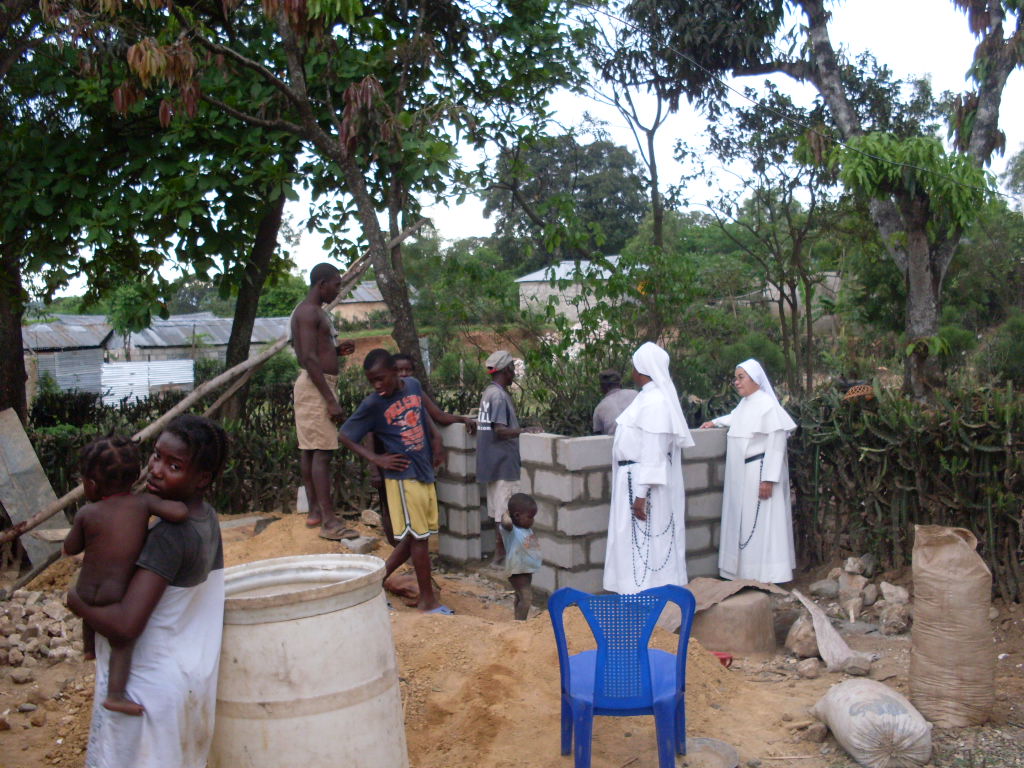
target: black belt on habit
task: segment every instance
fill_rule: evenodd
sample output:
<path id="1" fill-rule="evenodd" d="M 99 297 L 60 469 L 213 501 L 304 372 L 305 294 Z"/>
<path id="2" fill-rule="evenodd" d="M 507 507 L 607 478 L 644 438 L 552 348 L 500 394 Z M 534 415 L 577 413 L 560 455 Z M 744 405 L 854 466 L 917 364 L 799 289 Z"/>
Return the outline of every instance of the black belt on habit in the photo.
<path id="1" fill-rule="evenodd" d="M 745 458 L 744 463 L 751 463 L 762 459 L 765 457 L 765 453 L 761 453 L 750 457 Z"/>
<path id="2" fill-rule="evenodd" d="M 619 466 L 627 466 L 632 465 L 637 463 L 637 462 L 630 460 L 625 460 L 623 461 L 618 461 L 617 464 Z"/>

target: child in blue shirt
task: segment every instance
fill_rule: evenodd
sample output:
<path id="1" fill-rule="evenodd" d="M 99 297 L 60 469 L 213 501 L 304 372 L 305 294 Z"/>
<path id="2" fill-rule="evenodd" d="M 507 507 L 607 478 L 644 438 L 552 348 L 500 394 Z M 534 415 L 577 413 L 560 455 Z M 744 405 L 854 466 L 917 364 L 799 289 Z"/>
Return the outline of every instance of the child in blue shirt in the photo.
<path id="1" fill-rule="evenodd" d="M 515 593 L 514 614 L 516 620 L 526 620 L 532 601 L 532 574 L 540 570 L 542 559 L 539 542 L 532 529 L 537 510 L 537 504 L 531 496 L 523 493 L 517 493 L 512 495 L 509 501 L 507 514 L 503 516 L 500 529 L 506 552 L 506 570 Z"/>

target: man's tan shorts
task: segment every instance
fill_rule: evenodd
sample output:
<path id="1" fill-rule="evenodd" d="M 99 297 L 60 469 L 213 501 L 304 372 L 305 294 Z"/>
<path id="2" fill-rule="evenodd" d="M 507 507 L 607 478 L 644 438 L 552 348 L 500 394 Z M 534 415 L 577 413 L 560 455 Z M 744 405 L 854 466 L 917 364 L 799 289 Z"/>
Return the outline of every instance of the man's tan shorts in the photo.
<path id="1" fill-rule="evenodd" d="M 312 382 L 307 372 L 302 369 L 293 387 L 293 399 L 298 446 L 300 450 L 335 450 L 339 447 L 338 434 L 338 426 L 331 421 L 326 402 L 319 391 Z M 338 376 L 325 374 L 324 377 L 332 391 L 336 390 Z"/>

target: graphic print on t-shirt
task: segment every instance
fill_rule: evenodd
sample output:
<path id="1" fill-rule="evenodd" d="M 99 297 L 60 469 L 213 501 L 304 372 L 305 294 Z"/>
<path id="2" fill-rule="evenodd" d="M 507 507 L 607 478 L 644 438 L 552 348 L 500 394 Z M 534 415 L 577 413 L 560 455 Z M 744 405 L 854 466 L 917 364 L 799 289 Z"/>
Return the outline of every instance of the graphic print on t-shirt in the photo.
<path id="1" fill-rule="evenodd" d="M 384 416 L 387 424 L 399 431 L 403 446 L 409 451 L 420 451 L 426 448 L 426 436 L 420 413 L 421 399 L 417 393 L 400 398 L 385 409 Z"/>
<path id="2" fill-rule="evenodd" d="M 477 420 L 479 430 L 491 430 L 491 417 L 490 413 L 491 409 L 491 403 L 489 399 L 483 398 L 479 407 L 479 412 Z"/>

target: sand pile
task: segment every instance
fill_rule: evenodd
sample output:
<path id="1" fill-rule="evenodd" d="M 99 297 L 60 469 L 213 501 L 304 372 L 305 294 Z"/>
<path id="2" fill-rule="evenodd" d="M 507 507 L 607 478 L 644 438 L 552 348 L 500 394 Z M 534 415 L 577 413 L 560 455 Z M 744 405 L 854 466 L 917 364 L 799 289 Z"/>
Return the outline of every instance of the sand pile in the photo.
<path id="1" fill-rule="evenodd" d="M 411 764 L 419 768 L 483 765 L 495 768 L 552 765 L 559 763 L 559 671 L 551 626 L 546 614 L 522 623 L 488 620 L 473 616 L 434 617 L 404 611 L 396 615 L 393 623 L 399 660 Z M 628 765 L 639 767 L 657 764 L 653 717 L 600 718 L 594 723 L 594 767 Z M 716 712 L 710 704 L 734 697 L 742 685 L 693 640 L 688 659 L 687 716 L 689 733 L 708 734 Z M 586 624 L 577 610 L 567 614 L 567 628 L 571 651 L 593 647 Z M 673 651 L 679 637 L 659 631 L 654 644 Z"/>
<path id="2" fill-rule="evenodd" d="M 550 622 L 545 612 L 525 622 L 513 622 L 511 594 L 504 583 L 478 574 L 436 572 L 442 601 L 456 610 L 456 616 L 422 615 L 393 598 L 392 626 L 399 667 L 411 768 L 542 768 L 572 765 L 572 757 L 560 757 L 558 664 Z M 723 739 L 739 748 L 743 757 L 800 754 L 805 758 L 817 751 L 817 745 L 794 744 L 783 720 L 805 717 L 805 708 L 829 686 L 826 680 L 812 681 L 815 690 L 794 690 L 792 681 L 780 687 L 749 684 L 736 669 L 727 671 L 694 641 L 688 651 L 687 734 Z M 71 660 L 46 669 L 43 683 L 68 700 L 50 702 L 60 711 L 46 727 L 21 732 L 30 737 L 12 765 L 19 768 L 44 764 L 79 766 L 87 735 L 91 663 Z M 230 565 L 281 556 L 345 552 L 343 545 L 318 538 L 315 531 L 305 528 L 303 515 L 286 515 L 252 537 L 252 529 L 229 528 L 224 531 L 225 564 Z M 593 768 L 653 768 L 657 763 L 653 717 L 596 718 L 593 742 Z M 67 560 L 48 570 L 31 589 L 65 590 L 77 576 L 77 563 Z M 571 652 L 594 646 L 584 620 L 575 608 L 565 614 Z M 657 629 L 653 644 L 674 651 L 679 637 Z M 379 529 L 356 522 L 361 534 L 380 536 Z M 386 557 L 391 548 L 381 539 L 373 553 Z M 344 649 L 333 649 L 338 663 L 344 663 Z M 816 756 L 801 768 L 820 768 Z M 12 696 L 24 696 L 20 689 L 11 691 Z"/>

